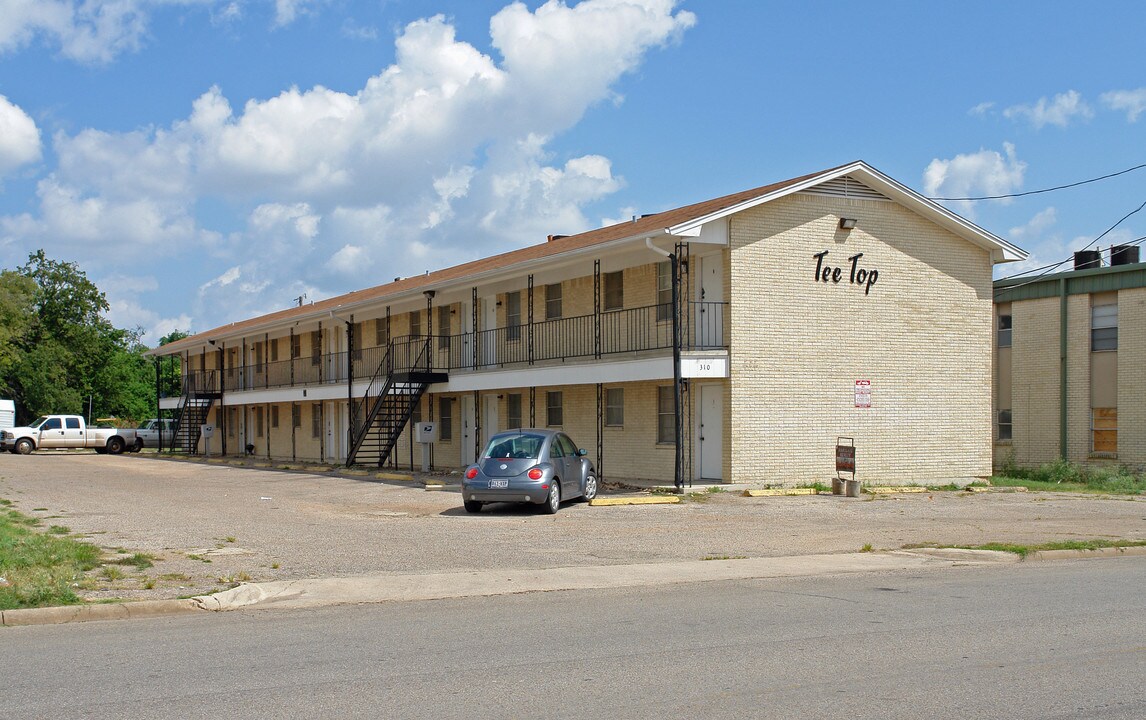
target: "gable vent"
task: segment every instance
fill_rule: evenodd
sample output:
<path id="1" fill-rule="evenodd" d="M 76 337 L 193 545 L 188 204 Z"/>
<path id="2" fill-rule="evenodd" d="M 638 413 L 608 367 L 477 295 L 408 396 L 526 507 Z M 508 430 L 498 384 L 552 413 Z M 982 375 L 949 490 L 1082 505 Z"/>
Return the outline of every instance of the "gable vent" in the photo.
<path id="1" fill-rule="evenodd" d="M 887 200 L 889 199 L 877 191 L 848 176 L 846 176 L 826 181 L 801 192 L 809 194 L 872 200 Z"/>

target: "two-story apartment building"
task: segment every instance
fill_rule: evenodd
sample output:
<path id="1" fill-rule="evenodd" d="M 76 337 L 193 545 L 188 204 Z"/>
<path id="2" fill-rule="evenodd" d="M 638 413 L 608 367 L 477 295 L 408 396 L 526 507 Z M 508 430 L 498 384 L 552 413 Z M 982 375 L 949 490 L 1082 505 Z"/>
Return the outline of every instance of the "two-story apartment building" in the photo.
<path id="1" fill-rule="evenodd" d="M 1128 245 L 1111 247 L 1108 253 L 1093 249 L 1076 253 L 1073 271 L 1001 280 L 995 283 L 996 320 L 995 359 L 995 464 L 1011 462 L 1021 466 L 1036 466 L 1062 458 L 1075 463 L 1093 465 L 1114 463 L 1139 468 L 1146 464 L 1146 264 L 1139 263 L 1139 246 Z"/>
<path id="2" fill-rule="evenodd" d="M 921 196 L 861 161 L 839 167 L 543 243 L 213 329 L 153 350 L 164 378 L 178 366 L 183 393 L 161 398 L 161 407 L 182 416 L 180 446 L 200 452 L 199 423 L 215 423 L 214 450 L 273 458 L 393 466 L 421 464 L 410 421 L 435 421 L 440 433 L 431 450 L 438 469 L 471 463 L 492 432 L 522 426 L 560 427 L 590 453 L 603 477 L 699 481 L 825 482 L 835 474 L 835 446 L 840 436 L 856 444 L 857 476 L 866 483 L 965 480 L 990 475 L 992 458 L 992 266 L 1025 257 L 1025 252 Z"/>

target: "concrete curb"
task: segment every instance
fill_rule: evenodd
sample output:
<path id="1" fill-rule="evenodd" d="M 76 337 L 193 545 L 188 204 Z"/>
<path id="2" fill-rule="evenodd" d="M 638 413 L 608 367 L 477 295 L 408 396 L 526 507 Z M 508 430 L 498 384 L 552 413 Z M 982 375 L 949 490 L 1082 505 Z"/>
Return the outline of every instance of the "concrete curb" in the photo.
<path id="1" fill-rule="evenodd" d="M 1104 558 L 1128 556 L 1146 556 L 1146 546 L 1129 546 L 1127 547 L 1111 547 L 1086 550 L 1074 550 L 1070 549 L 1034 551 L 1023 558 L 1024 561 L 1039 560 L 1052 560 L 1098 558 Z"/>
<path id="2" fill-rule="evenodd" d="M 202 604 L 192 599 L 177 599 L 90 605 L 84 605 L 8 610 L 0 612 L 0 625 L 11 626 L 57 624 L 106 620 L 119 620 L 177 615 L 201 612 L 205 609 Z"/>
<path id="3" fill-rule="evenodd" d="M 817 495 L 818 491 L 814 488 L 765 488 L 763 489 L 750 489 L 744 490 L 740 495 L 744 497 L 762 497 L 785 496 L 800 496 Z"/>
<path id="4" fill-rule="evenodd" d="M 674 495 L 667 495 L 665 496 L 643 496 L 621 497 L 597 497 L 590 501 L 588 505 L 595 506 L 649 505 L 662 504 L 676 504 L 681 502 L 681 497 Z"/>

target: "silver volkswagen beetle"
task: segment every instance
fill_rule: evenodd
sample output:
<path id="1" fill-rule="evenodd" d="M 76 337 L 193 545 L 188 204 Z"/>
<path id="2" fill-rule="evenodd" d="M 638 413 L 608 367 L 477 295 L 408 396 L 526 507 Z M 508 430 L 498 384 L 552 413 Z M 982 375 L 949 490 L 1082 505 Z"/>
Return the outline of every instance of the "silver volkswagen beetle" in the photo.
<path id="1" fill-rule="evenodd" d="M 562 501 L 578 497 L 588 501 L 597 495 L 598 483 L 595 469 L 585 450 L 579 449 L 564 432 L 545 429 L 521 429 L 499 433 L 492 437 L 478 462 L 466 468 L 463 475 L 462 493 L 465 510 L 472 513 L 480 512 L 483 503 L 508 502 L 540 504 L 548 514 L 556 513 Z"/>

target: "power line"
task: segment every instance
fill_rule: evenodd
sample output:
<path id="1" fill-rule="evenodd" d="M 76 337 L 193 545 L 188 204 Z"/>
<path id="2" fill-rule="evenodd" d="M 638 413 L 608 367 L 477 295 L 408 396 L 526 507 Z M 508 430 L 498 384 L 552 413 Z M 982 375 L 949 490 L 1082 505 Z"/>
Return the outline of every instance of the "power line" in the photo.
<path id="1" fill-rule="evenodd" d="M 1015 198 L 1044 193 L 1071 188 L 1107 179 L 1128 173 L 1139 169 L 1146 168 L 1146 164 L 1141 164 L 1133 167 L 1106 175 L 1055 187 L 1018 193 L 989 196 L 948 198 L 942 197 L 931 197 L 927 199 L 935 201 L 971 201 Z"/>
<path id="2" fill-rule="evenodd" d="M 1042 270 L 1042 272 L 1023 283 L 1013 287 L 1018 287 L 1035 282 L 1062 265 L 1071 262 L 1071 257 L 1053 264 L 1021 272 L 1010 276 L 999 278 L 999 281 L 1017 278 Z M 1115 229 L 1123 222 L 1146 207 L 1146 200 L 1136 208 L 1129 212 L 1083 247 L 1080 251 L 1090 248 Z M 1139 238 L 1129 244 L 1140 244 L 1145 238 Z"/>

